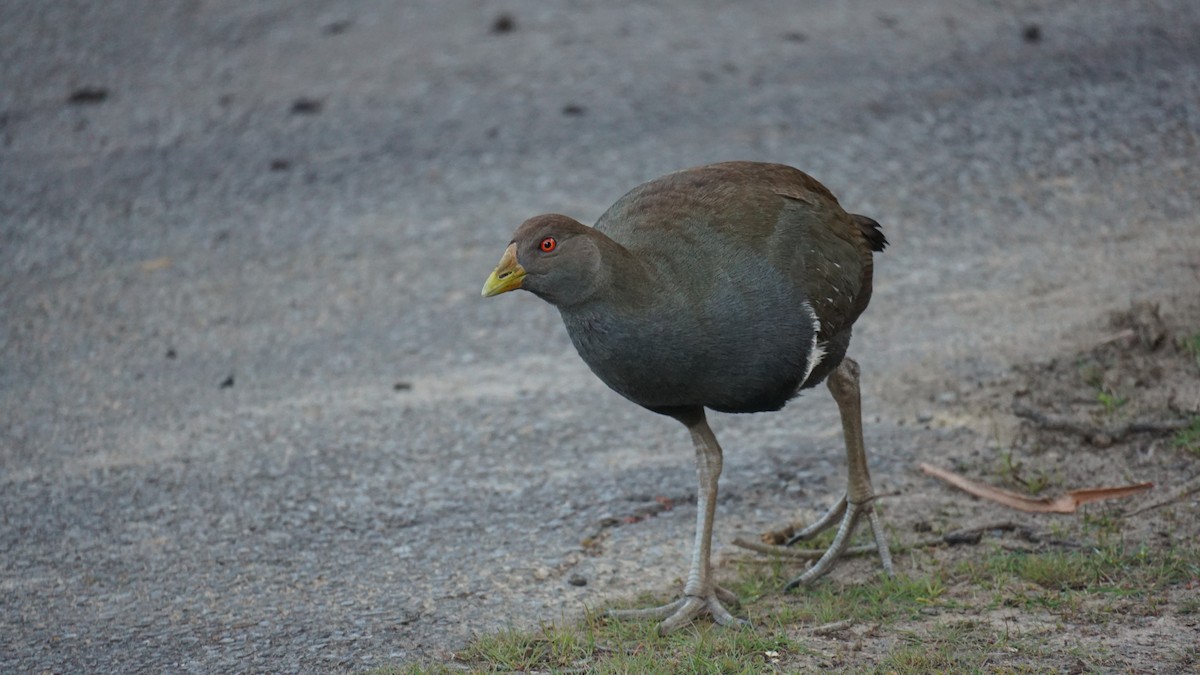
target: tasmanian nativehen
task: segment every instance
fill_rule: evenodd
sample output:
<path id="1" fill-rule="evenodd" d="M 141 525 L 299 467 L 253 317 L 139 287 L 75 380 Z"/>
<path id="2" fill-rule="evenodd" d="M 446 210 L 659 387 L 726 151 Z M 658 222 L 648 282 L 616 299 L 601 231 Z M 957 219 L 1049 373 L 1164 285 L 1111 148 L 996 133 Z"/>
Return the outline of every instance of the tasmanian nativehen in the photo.
<path id="1" fill-rule="evenodd" d="M 817 563 L 787 585 L 805 585 L 828 572 L 844 551 L 861 517 L 868 519 L 885 572 L 893 574 L 888 544 L 877 513 L 864 450 L 857 363 L 846 356 L 853 324 L 867 306 L 872 292 L 873 255 L 888 243 L 874 219 L 845 212 L 831 192 L 809 175 L 785 165 L 730 161 L 675 172 L 635 188 L 610 207 L 592 228 L 557 213 L 533 217 L 520 225 L 483 288 L 484 297 L 524 288 L 557 307 L 574 346 L 595 375 L 619 394 L 648 410 L 675 418 L 688 428 L 697 455 L 698 507 L 694 549 L 682 598 L 659 608 L 614 612 L 618 617 L 662 619 L 657 630 L 665 634 L 706 613 L 722 625 L 743 623 L 724 607 L 737 598 L 713 582 L 710 564 L 711 538 L 723 452 L 706 420 L 705 409 L 734 413 L 777 411 L 802 391 L 825 381 L 840 410 L 849 468 L 848 491 L 830 511 L 788 543 L 808 538 L 840 522 L 834 541 Z"/>

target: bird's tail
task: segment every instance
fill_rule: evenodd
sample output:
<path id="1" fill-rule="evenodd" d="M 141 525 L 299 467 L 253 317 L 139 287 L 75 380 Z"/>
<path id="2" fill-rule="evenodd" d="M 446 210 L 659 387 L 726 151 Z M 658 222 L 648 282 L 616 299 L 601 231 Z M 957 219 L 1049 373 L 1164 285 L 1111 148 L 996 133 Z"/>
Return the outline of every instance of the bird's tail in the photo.
<path id="1" fill-rule="evenodd" d="M 879 252 L 884 250 L 888 242 L 882 231 L 881 226 L 878 222 L 868 217 L 857 214 L 850 214 L 850 218 L 857 225 L 872 251 Z"/>

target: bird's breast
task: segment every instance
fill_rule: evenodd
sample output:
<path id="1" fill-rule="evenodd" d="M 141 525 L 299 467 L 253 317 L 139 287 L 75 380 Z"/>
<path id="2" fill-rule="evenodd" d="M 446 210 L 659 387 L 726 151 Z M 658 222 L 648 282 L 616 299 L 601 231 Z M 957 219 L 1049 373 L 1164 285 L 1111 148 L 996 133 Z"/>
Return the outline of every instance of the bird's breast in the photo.
<path id="1" fill-rule="evenodd" d="M 814 351 L 816 325 L 804 301 L 782 287 L 756 287 L 752 292 L 731 286 L 700 301 L 681 295 L 669 296 L 662 302 L 632 311 L 615 311 L 608 307 L 562 313 L 574 347 L 596 375 L 610 387 L 632 401 L 651 409 L 698 405 L 725 412 L 754 412 L 779 409 L 797 392 L 809 370 Z"/>

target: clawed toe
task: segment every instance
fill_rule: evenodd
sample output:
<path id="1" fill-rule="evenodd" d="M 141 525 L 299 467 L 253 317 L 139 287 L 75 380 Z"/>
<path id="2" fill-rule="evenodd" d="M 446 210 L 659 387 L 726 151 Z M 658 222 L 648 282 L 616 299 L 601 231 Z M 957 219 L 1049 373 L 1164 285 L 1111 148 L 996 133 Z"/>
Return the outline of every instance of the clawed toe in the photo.
<path id="1" fill-rule="evenodd" d="M 612 618 L 623 620 L 642 620 L 647 619 L 662 620 L 674 614 L 685 602 L 686 598 L 682 598 L 658 607 L 639 609 L 612 609 L 608 610 L 607 615 Z"/>
<path id="2" fill-rule="evenodd" d="M 723 587 L 714 585 L 713 589 L 716 597 L 720 602 L 732 605 L 740 605 L 740 601 L 736 595 Z"/>
<path id="3" fill-rule="evenodd" d="M 733 604 L 737 602 L 736 596 L 724 588 L 714 587 L 712 592 L 703 596 L 686 596 L 660 607 L 629 610 L 609 610 L 608 617 L 625 620 L 662 619 L 657 628 L 658 635 L 665 635 L 692 622 L 704 614 L 710 615 L 717 624 L 724 626 L 748 626 L 749 622 L 732 615 L 722 603 L 726 602 Z"/>
<path id="4" fill-rule="evenodd" d="M 831 514 L 841 515 L 842 519 L 834 539 L 822 557 L 806 571 L 786 584 L 785 590 L 791 590 L 799 586 L 810 584 L 831 570 L 834 565 L 846 550 L 861 517 L 867 516 L 885 574 L 890 577 L 894 575 L 894 569 L 882 523 L 871 501 L 863 503 L 854 503 L 844 498 L 822 519 L 791 539 L 789 544 L 802 539 L 801 534 L 809 536 L 829 527 L 832 521 Z"/>
<path id="5" fill-rule="evenodd" d="M 832 526 L 844 517 L 848 503 L 847 498 L 844 494 L 834 506 L 815 522 L 795 534 L 785 542 L 784 546 L 792 546 L 801 541 L 810 539 Z"/>

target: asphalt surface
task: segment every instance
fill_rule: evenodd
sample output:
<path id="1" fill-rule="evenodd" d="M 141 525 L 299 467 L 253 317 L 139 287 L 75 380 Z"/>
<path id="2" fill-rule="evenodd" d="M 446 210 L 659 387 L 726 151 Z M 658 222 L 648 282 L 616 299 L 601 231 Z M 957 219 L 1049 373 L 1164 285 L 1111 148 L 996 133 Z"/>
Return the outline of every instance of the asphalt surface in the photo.
<path id="1" fill-rule="evenodd" d="M 923 446 L 946 433 L 912 424 L 928 402 L 1089 337 L 1101 312 L 1200 284 L 1198 129 L 1200 125 L 1200 5 L 1193 1 L 725 3 L 357 2 L 57 2 L 6 0 L 0 17 L 0 672 L 137 672 L 333 671 L 447 656 L 475 632 L 571 616 L 587 603 L 665 586 L 684 574 L 694 512 L 691 449 L 680 425 L 636 408 L 597 383 L 574 353 L 553 309 L 523 293 L 482 300 L 478 290 L 521 219 L 554 210 L 591 222 L 628 188 L 673 169 L 732 158 L 788 162 L 818 177 L 853 211 L 878 218 L 894 245 L 877 260 L 877 291 L 850 350 L 863 365 L 868 442 L 879 487 L 905 485 Z M 728 454 L 717 521 L 717 543 L 827 505 L 844 480 L 834 405 L 819 391 L 774 415 L 712 418 Z M 633 524 L 630 517 L 653 511 L 661 496 L 677 507 Z"/>

